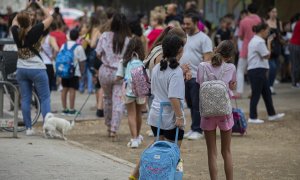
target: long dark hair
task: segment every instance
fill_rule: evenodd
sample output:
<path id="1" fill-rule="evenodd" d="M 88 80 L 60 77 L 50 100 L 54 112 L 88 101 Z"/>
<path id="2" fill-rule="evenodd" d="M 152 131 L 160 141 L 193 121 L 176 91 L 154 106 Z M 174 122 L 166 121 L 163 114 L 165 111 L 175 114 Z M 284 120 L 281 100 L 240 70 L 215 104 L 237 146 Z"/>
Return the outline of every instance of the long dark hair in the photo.
<path id="1" fill-rule="evenodd" d="M 111 31 L 114 33 L 113 38 L 113 52 L 116 54 L 121 54 L 122 52 L 126 37 L 130 36 L 130 30 L 125 15 L 121 13 L 116 13 L 113 17 L 111 25 Z"/>
<path id="2" fill-rule="evenodd" d="M 229 58 L 233 56 L 235 52 L 235 50 L 233 42 L 229 40 L 224 40 L 219 44 L 215 50 L 211 60 L 211 63 L 213 67 L 221 66 L 221 65 L 223 62 L 223 58 Z"/>
<path id="3" fill-rule="evenodd" d="M 27 11 L 21 11 L 17 16 L 17 22 L 18 22 L 20 27 L 19 30 L 19 39 L 22 43 L 23 46 L 24 44 L 24 42 L 26 34 L 26 29 L 30 26 L 31 22 L 29 14 Z"/>
<path id="4" fill-rule="evenodd" d="M 160 70 L 163 71 L 167 69 L 168 64 L 171 69 L 176 69 L 179 65 L 178 60 L 177 62 L 176 56 L 178 55 L 180 48 L 182 48 L 184 46 L 184 42 L 181 38 L 176 35 L 167 35 L 164 39 L 162 43 L 163 54 L 163 58 L 164 58 L 160 63 Z"/>
<path id="5" fill-rule="evenodd" d="M 138 56 L 137 58 L 141 60 L 143 60 L 145 57 L 145 52 L 143 44 L 140 38 L 136 36 L 134 36 L 129 42 L 124 55 L 123 58 L 123 66 L 126 67 L 128 63 L 132 58 L 134 55 Z"/>

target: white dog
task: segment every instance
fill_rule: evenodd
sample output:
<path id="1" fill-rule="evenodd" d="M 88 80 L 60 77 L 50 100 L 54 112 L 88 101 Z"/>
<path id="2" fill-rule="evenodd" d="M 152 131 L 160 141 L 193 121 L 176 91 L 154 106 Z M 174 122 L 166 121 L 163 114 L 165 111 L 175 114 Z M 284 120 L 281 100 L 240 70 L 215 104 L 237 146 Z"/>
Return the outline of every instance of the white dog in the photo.
<path id="1" fill-rule="evenodd" d="M 64 119 L 56 117 L 51 113 L 47 113 L 45 119 L 45 121 L 43 127 L 43 132 L 45 137 L 58 138 L 63 138 L 64 140 L 68 139 L 64 136 L 65 134 L 65 133 L 72 129 L 75 124 L 75 123 L 74 119 L 70 124 L 70 122 Z M 61 133 L 61 135 L 57 133 L 57 131 Z"/>

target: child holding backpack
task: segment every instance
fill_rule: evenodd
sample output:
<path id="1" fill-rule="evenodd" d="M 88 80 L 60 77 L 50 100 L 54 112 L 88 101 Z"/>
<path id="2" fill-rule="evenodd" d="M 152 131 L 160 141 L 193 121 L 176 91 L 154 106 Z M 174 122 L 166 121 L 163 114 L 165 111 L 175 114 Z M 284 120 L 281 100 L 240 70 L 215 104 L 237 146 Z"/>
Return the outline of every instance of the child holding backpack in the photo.
<path id="1" fill-rule="evenodd" d="M 142 118 L 141 111 L 146 101 L 146 97 L 140 97 L 133 92 L 132 87 L 132 75 L 131 71 L 135 68 L 144 65 L 141 59 L 145 59 L 145 55 L 143 43 L 139 37 L 135 36 L 129 42 L 126 50 L 122 60 L 120 61 L 118 69 L 116 76 L 117 76 L 116 81 L 124 79 L 124 99 L 128 114 L 128 122 L 131 134 L 131 139 L 127 146 L 131 148 L 137 148 L 142 142 L 143 138 L 140 134 L 141 127 L 142 123 Z"/>
<path id="2" fill-rule="evenodd" d="M 200 85 L 200 100 L 201 122 L 201 128 L 204 130 L 207 147 L 208 158 L 208 162 L 211 180 L 217 180 L 217 157 L 216 134 L 216 129 L 218 125 L 221 133 L 221 151 L 224 161 L 224 167 L 227 180 L 233 180 L 233 171 L 231 151 L 230 147 L 231 141 L 231 130 L 234 124 L 233 117 L 231 111 L 230 97 L 234 94 L 230 91 L 236 89 L 236 69 L 234 65 L 226 62 L 230 60 L 234 53 L 234 45 L 230 40 L 226 40 L 221 42 L 215 50 L 212 58 L 210 62 L 203 62 L 199 65 L 197 75 L 197 81 Z M 205 89 L 205 83 L 213 82 L 219 83 L 219 87 L 224 89 L 224 93 L 216 99 L 210 99 L 215 96 L 206 96 L 204 95 Z M 223 115 L 218 114 L 214 116 L 213 113 L 212 107 L 208 108 L 209 104 L 205 104 L 204 100 L 205 101 L 207 100 L 211 102 L 221 100 L 219 99 L 223 99 L 225 103 L 219 102 L 223 105 L 220 106 L 220 111 L 223 111 Z M 204 113 L 207 108 L 211 113 L 210 115 L 205 115 L 208 113 Z M 214 95 L 218 94 L 220 92 L 210 90 Z M 203 97 L 205 96 L 206 100 Z"/>

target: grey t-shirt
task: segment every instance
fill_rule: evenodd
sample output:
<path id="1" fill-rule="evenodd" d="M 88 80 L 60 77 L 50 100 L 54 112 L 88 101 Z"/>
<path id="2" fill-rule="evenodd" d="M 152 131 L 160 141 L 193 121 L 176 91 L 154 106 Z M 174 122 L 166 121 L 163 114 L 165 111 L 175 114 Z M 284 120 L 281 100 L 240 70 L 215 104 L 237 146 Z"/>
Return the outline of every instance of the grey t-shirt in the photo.
<path id="1" fill-rule="evenodd" d="M 177 98 L 182 101 L 184 100 L 185 90 L 184 80 L 182 68 L 178 67 L 176 69 L 172 69 L 168 66 L 166 70 L 160 72 L 160 64 L 156 64 L 152 71 L 151 86 L 152 94 L 154 95 L 154 99 L 149 113 L 148 122 L 149 125 L 157 127 L 157 121 L 159 120 L 160 110 L 160 102 L 170 102 L 169 98 Z M 168 106 L 163 109 L 161 129 L 168 130 L 175 128 L 175 119 L 176 121 L 175 113 L 171 106 Z"/>
<path id="2" fill-rule="evenodd" d="M 210 38 L 204 33 L 202 32 L 198 32 L 198 33 L 191 36 L 188 35 L 187 37 L 187 41 L 184 47 L 183 55 L 180 61 L 181 64 L 184 64 L 189 63 L 191 68 L 192 76 L 194 78 L 196 78 L 199 64 L 203 61 L 203 54 L 208 53 L 213 51 L 212 46 L 212 42 Z"/>
<path id="3" fill-rule="evenodd" d="M 270 54 L 269 50 L 268 50 L 264 39 L 259 36 L 255 35 L 250 41 L 248 47 L 248 67 L 247 69 L 249 70 L 258 68 L 262 68 L 269 69 L 269 65 L 268 60 L 263 58 L 263 57 L 268 55 Z"/>

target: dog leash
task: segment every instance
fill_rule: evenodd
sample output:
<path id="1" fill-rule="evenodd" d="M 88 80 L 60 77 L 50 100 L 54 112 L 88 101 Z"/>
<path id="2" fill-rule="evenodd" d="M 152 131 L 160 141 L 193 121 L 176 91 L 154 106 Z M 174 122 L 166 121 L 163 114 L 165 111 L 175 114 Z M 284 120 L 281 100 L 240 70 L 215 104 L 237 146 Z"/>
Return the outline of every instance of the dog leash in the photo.
<path id="1" fill-rule="evenodd" d="M 85 101 L 78 112 L 77 114 L 76 112 L 76 114 L 73 121 L 76 121 L 76 119 L 81 112 L 83 108 L 87 102 L 91 94 L 92 93 L 89 93 Z"/>

